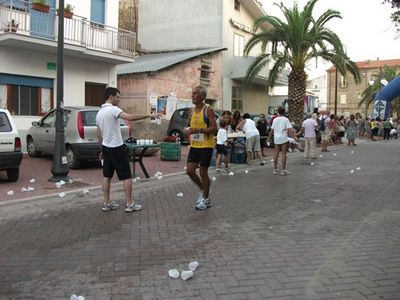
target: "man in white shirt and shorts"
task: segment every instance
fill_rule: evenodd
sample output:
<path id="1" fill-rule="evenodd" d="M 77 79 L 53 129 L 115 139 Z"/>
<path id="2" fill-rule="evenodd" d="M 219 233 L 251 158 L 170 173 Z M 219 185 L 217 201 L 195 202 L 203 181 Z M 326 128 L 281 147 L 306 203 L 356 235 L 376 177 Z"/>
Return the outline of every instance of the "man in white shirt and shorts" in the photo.
<path id="1" fill-rule="evenodd" d="M 288 118 L 284 116 L 285 112 L 285 108 L 281 106 L 277 109 L 278 116 L 273 120 L 271 128 L 269 135 L 269 140 L 271 143 L 272 135 L 274 140 L 274 167 L 273 174 L 276 175 L 278 174 L 277 164 L 278 164 L 279 154 L 280 150 L 282 152 L 281 165 L 282 163 L 281 175 L 285 176 L 290 174 L 290 172 L 286 170 L 286 156 L 288 140 L 288 132 L 291 136 L 293 128 Z"/>
<path id="2" fill-rule="evenodd" d="M 134 202 L 132 198 L 132 176 L 129 163 L 127 146 L 123 143 L 120 126 L 119 118 L 130 121 L 140 120 L 157 116 L 160 114 L 146 115 L 137 115 L 125 113 L 122 109 L 117 106 L 120 101 L 119 89 L 108 86 L 105 91 L 105 102 L 102 106 L 96 117 L 97 134 L 101 150 L 100 157 L 103 161 L 103 177 L 102 188 L 104 201 L 102 211 L 111 211 L 119 208 L 118 204 L 110 200 L 110 183 L 115 170 L 119 179 L 123 181 L 123 185 L 125 193 L 126 203 L 125 212 L 129 213 L 135 211 L 141 210 L 142 206 Z"/>

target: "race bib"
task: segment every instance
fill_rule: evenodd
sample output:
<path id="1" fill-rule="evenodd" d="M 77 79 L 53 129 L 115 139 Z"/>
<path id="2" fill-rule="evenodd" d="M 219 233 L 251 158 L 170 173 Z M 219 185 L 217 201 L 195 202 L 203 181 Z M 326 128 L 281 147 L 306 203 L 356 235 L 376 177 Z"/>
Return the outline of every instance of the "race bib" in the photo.
<path id="1" fill-rule="evenodd" d="M 194 141 L 199 142 L 203 142 L 204 140 L 204 134 L 202 133 L 196 133 L 191 135 L 191 140 Z"/>

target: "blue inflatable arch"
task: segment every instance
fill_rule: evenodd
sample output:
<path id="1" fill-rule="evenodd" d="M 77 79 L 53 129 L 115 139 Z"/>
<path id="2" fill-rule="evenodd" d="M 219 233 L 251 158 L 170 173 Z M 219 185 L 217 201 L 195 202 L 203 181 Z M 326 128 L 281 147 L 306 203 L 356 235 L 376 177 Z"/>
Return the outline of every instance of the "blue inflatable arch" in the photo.
<path id="1" fill-rule="evenodd" d="M 387 86 L 386 86 L 377 93 L 374 99 L 374 112 L 377 105 L 379 106 L 380 101 L 384 102 L 385 106 L 384 118 L 388 118 L 389 117 L 390 109 L 390 105 L 388 105 L 390 101 L 400 96 L 400 76 L 398 76 L 387 84 Z"/>

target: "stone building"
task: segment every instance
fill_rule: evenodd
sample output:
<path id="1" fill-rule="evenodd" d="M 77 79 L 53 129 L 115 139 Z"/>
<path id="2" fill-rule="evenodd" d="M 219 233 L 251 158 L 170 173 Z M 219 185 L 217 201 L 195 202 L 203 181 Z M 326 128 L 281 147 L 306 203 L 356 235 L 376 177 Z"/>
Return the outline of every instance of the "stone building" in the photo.
<path id="1" fill-rule="evenodd" d="M 357 62 L 356 63 L 360 70 L 361 78 L 361 82 L 357 85 L 350 73 L 343 77 L 339 72 L 337 75 L 337 85 L 335 89 L 336 75 L 336 68 L 332 67 L 327 70 L 327 92 L 328 90 L 327 99 L 328 103 L 327 108 L 334 114 L 335 100 L 337 104 L 337 114 L 347 116 L 358 112 L 363 116 L 368 116 L 371 112 L 371 108 L 367 109 L 365 105 L 358 107 L 358 103 L 360 102 L 362 92 L 367 88 L 370 81 L 376 79 L 379 74 L 380 69 L 386 66 L 391 67 L 400 67 L 400 59 L 380 60 L 373 60 L 375 61 L 370 60 Z"/>

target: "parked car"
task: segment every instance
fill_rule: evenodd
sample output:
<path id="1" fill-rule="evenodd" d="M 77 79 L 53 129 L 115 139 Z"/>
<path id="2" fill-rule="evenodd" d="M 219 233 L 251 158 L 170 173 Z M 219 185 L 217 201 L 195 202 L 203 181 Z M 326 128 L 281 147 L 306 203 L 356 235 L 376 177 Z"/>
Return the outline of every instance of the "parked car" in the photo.
<path id="1" fill-rule="evenodd" d="M 69 106 L 64 108 L 64 118 L 65 140 L 66 154 L 68 167 L 72 169 L 79 168 L 81 161 L 88 160 L 98 160 L 100 150 L 97 135 L 96 116 L 100 108 L 92 106 L 78 107 Z M 32 157 L 37 157 L 42 153 L 46 153 L 53 154 L 55 147 L 55 131 L 56 111 L 55 108 L 38 121 L 33 122 L 26 135 L 27 148 L 28 154 Z M 129 138 L 129 133 L 128 127 L 121 119 L 121 131 L 123 139 Z"/>
<path id="2" fill-rule="evenodd" d="M 185 108 L 177 109 L 172 115 L 171 120 L 170 118 L 169 126 L 167 130 L 167 135 L 175 136 L 175 137 L 179 136 L 181 143 L 186 142 L 188 141 L 188 137 L 186 133 L 185 133 L 183 129 L 188 126 L 188 120 L 190 116 L 192 108 L 187 107 Z M 216 109 L 214 109 L 215 114 L 217 119 L 222 113 L 222 110 Z"/>
<path id="3" fill-rule="evenodd" d="M 22 158 L 21 142 L 19 134 L 11 115 L 7 109 L 0 108 L 0 171 L 7 171 L 7 177 L 9 181 L 17 181 L 19 176 L 19 170 Z"/>

